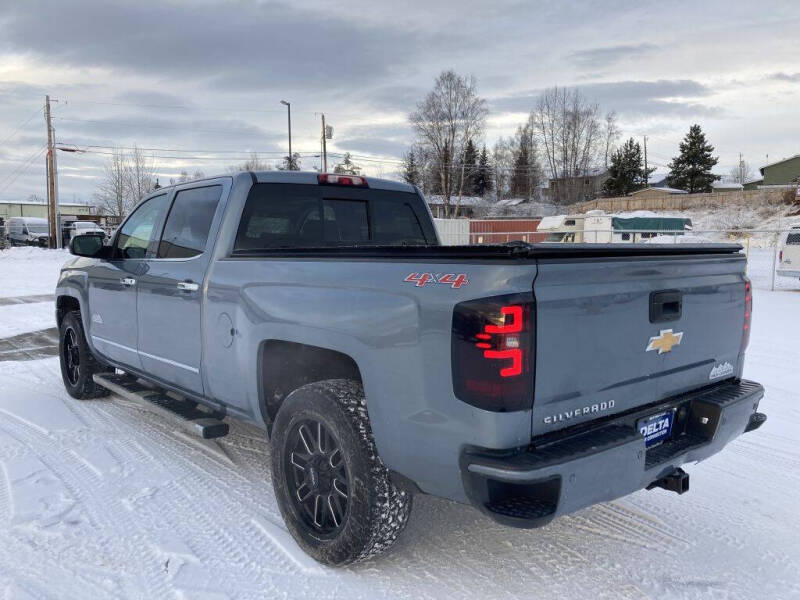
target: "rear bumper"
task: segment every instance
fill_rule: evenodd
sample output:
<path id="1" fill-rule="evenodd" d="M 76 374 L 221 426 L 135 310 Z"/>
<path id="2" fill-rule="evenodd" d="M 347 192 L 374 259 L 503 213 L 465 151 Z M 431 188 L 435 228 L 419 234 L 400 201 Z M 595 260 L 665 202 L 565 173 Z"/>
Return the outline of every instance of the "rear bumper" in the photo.
<path id="1" fill-rule="evenodd" d="M 473 504 L 497 521 L 510 526 L 529 528 L 541 526 L 558 516 L 598 503 L 615 499 L 646 487 L 674 472 L 681 465 L 702 460 L 718 452 L 728 443 L 743 433 L 758 428 L 767 418 L 756 410 L 764 392 L 761 384 L 744 380 L 730 380 L 689 393 L 684 394 L 597 424 L 577 427 L 533 440 L 529 447 L 521 451 L 501 452 L 469 447 L 463 450 L 460 458 L 461 474 L 467 496 Z M 672 438 L 659 445 L 646 450 L 643 438 L 636 429 L 637 420 L 650 414 L 672 408 L 676 410 Z"/>
<path id="2" fill-rule="evenodd" d="M 776 271 L 777 275 L 785 277 L 800 277 L 800 270 L 796 269 L 791 270 L 789 269 L 784 269 L 778 268 Z"/>

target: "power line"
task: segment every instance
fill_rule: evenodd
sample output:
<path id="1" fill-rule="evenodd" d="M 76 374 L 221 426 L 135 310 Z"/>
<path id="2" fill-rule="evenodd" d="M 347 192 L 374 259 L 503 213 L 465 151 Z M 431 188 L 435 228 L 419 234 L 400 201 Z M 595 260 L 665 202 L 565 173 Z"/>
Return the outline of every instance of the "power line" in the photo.
<path id="1" fill-rule="evenodd" d="M 287 152 L 281 151 L 239 150 L 215 149 L 199 149 L 167 148 L 132 146 L 105 145 L 91 144 L 87 145 L 64 142 L 59 142 L 59 146 L 74 146 L 79 152 L 83 148 L 94 148 L 118 150 L 137 150 L 149 152 L 176 152 L 222 154 L 256 154 L 260 155 L 265 154 L 272 154 L 285 156 Z M 319 154 L 315 151 L 303 151 L 294 153 L 298 154 Z"/>
<path id="2" fill-rule="evenodd" d="M 252 109 L 244 108 L 216 107 L 192 105 L 169 105 L 155 104 L 133 103 L 111 102 L 80 100 L 76 101 L 69 100 L 68 104 L 88 104 L 127 107 L 153 108 L 166 109 L 181 109 L 223 112 L 240 112 L 263 113 L 284 113 L 283 109 Z M 320 111 L 295 111 L 306 114 L 316 114 Z"/>
<path id="3" fill-rule="evenodd" d="M 0 142 L 0 146 L 4 145 L 10 139 L 28 123 L 42 111 L 43 107 L 38 108 L 31 116 L 24 121 L 12 131 L 12 133 Z"/>
<path id="4" fill-rule="evenodd" d="M 164 129 L 185 131 L 192 133 L 196 132 L 205 133 L 224 133 L 229 135 L 232 133 L 231 129 L 221 130 L 223 129 L 197 129 L 193 127 L 185 126 L 153 125 L 128 123 L 111 120 L 83 119 L 64 117 L 53 117 L 54 120 L 73 122 L 95 123 L 110 126 L 114 125 L 139 129 L 143 128 L 163 130 Z M 263 132 L 257 131 L 253 131 L 248 134 L 262 136 Z M 248 132 L 238 131 L 237 134 L 246 134 Z"/>
<path id="5" fill-rule="evenodd" d="M 22 165 L 8 176 L 0 184 L 0 191 L 6 191 L 21 175 L 27 171 L 37 158 L 39 158 L 46 149 L 46 145 L 43 145 L 36 153 L 30 157 L 26 163 Z"/>

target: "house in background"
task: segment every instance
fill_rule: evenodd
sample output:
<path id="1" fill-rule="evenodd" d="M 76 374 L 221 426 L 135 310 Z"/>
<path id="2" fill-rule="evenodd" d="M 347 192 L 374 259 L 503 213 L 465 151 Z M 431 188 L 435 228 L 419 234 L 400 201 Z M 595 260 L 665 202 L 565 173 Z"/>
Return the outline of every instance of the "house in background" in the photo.
<path id="1" fill-rule="evenodd" d="M 459 218 L 470 218 L 474 216 L 476 208 L 484 205 L 483 201 L 480 197 L 465 196 L 460 199 L 460 206 L 457 216 Z M 436 218 L 445 218 L 445 210 L 443 197 L 438 195 L 431 195 L 426 198 L 432 214 Z M 457 195 L 450 198 L 450 217 L 452 218 L 457 205 L 459 205 L 459 198 Z"/>
<path id="2" fill-rule="evenodd" d="M 712 192 L 724 192 L 741 191 L 745 188 L 742 184 L 731 181 L 720 180 L 712 182 Z"/>
<path id="3" fill-rule="evenodd" d="M 608 172 L 604 169 L 592 169 L 584 175 L 572 177 L 567 177 L 551 178 L 548 182 L 548 187 L 545 195 L 548 200 L 552 202 L 558 202 L 559 197 L 565 198 L 569 201 L 579 202 L 593 199 L 601 195 L 601 191 L 605 182 L 608 178 Z"/>
<path id="4" fill-rule="evenodd" d="M 800 154 L 765 165 L 758 170 L 763 178 L 760 187 L 773 186 L 783 186 L 800 184 Z"/>
<path id="5" fill-rule="evenodd" d="M 666 195 L 671 195 L 686 194 L 688 193 L 684 190 L 663 186 L 653 186 L 641 189 L 631 193 L 631 196 L 638 198 L 660 198 Z"/>
<path id="6" fill-rule="evenodd" d="M 759 188 L 763 183 L 763 178 L 759 178 L 745 182 L 743 186 L 743 190 L 755 190 Z"/>

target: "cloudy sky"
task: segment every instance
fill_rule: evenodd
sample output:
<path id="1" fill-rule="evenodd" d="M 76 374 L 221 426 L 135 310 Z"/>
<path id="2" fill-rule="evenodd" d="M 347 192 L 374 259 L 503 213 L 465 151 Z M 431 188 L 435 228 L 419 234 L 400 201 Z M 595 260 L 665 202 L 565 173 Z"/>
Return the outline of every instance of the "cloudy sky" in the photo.
<path id="1" fill-rule="evenodd" d="M 182 171 L 222 172 L 254 151 L 276 159 L 286 150 L 286 111 L 280 99 L 292 102 L 293 150 L 303 153 L 305 168 L 318 164 L 320 111 L 336 129 L 329 153 L 351 151 L 370 174 L 391 176 L 412 137 L 406 117 L 444 68 L 475 76 L 491 110 L 485 140 L 489 144 L 513 131 L 532 107 L 540 90 L 552 86 L 577 86 L 605 110 L 616 109 L 625 136 L 649 136 L 648 155 L 661 173 L 690 124 L 700 122 L 720 157 L 719 173 L 727 173 L 741 154 L 754 166 L 800 152 L 800 3 L 796 1 L 622 2 L 411 0 L 388 2 L 374 0 L 216 3 L 210 1 L 0 0 L 0 200 L 44 194 L 44 125 L 42 109 L 45 93 L 58 100 L 52 108 L 58 142 L 88 151 L 80 154 L 58 153 L 61 201 L 91 199 L 111 148 L 138 145 L 154 157 L 162 184 Z"/>

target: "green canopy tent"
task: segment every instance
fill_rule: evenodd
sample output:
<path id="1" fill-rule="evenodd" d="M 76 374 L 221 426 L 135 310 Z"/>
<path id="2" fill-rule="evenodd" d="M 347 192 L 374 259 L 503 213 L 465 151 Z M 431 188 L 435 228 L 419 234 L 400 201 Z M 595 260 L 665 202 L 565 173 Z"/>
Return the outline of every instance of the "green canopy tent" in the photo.
<path id="1" fill-rule="evenodd" d="M 612 228 L 614 232 L 682 232 L 691 228 L 691 219 L 681 218 L 655 217 L 632 217 L 630 218 L 612 217 Z"/>

